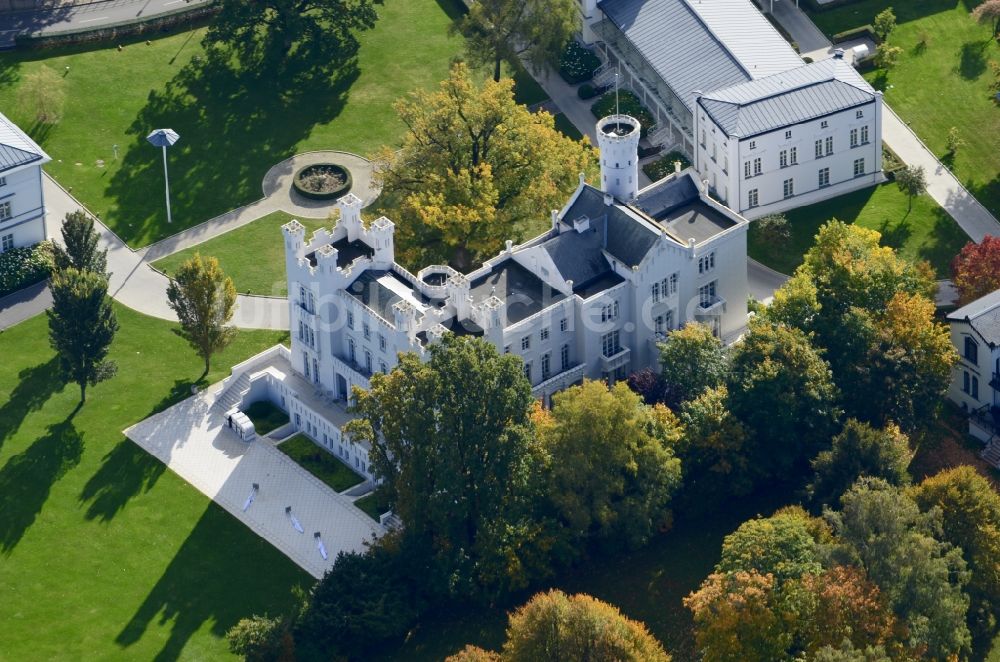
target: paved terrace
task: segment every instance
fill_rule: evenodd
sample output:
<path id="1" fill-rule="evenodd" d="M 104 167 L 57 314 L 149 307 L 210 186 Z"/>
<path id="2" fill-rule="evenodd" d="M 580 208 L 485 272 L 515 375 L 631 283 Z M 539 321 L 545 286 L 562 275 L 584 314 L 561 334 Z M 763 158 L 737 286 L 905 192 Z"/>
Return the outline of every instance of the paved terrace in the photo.
<path id="1" fill-rule="evenodd" d="M 332 567 L 339 551 L 362 551 L 366 542 L 385 531 L 381 526 L 351 504 L 352 498 L 339 495 L 273 446 L 266 437 L 247 444 L 227 427 L 225 418 L 213 405 L 221 385 L 217 384 L 208 390 L 184 401 L 125 430 L 127 436 L 145 450 L 166 464 L 168 468 L 202 492 L 316 578 Z M 314 535 L 319 531 L 329 557 L 323 560 Z M 260 489 L 249 508 L 242 510 L 255 482 Z M 288 506 L 303 528 L 302 534 L 296 530 L 286 512 Z"/>

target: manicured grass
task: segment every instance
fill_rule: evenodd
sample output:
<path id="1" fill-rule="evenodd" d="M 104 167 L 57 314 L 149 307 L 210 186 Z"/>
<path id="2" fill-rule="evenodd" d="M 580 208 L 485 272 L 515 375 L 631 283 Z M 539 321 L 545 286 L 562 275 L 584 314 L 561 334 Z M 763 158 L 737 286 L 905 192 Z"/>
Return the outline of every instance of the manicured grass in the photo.
<path id="1" fill-rule="evenodd" d="M 991 37 L 991 26 L 977 24 L 969 15 L 969 10 L 979 3 L 972 0 L 967 4 L 960 0 L 922 0 L 918 2 L 895 2 L 891 0 L 864 0 L 832 10 L 810 14 L 821 30 L 831 34 L 871 22 L 876 14 L 891 5 L 899 23 L 888 42 L 903 49 L 898 65 L 886 74 L 876 71 L 865 75 L 876 88 L 885 90 L 885 100 L 914 130 L 935 154 L 945 162 L 972 193 L 996 215 L 1000 215 L 1000 105 L 993 101 L 989 86 L 991 78 L 989 61 L 1000 61 L 1000 46 Z M 967 144 L 962 147 L 952 163 L 946 154 L 946 141 L 949 130 L 955 126 Z M 928 36 L 926 46 L 919 45 L 923 34 Z"/>
<path id="2" fill-rule="evenodd" d="M 464 53 L 464 39 L 448 30 L 461 11 L 459 0 L 388 0 L 378 7 L 379 19 L 374 29 L 360 35 L 361 48 L 355 60 L 330 66 L 327 62 L 286 62 L 276 69 L 249 72 L 206 58 L 201 44 L 204 28 L 157 39 L 128 41 L 120 53 L 114 45 L 41 51 L 18 51 L 0 55 L 0 99 L 4 99 L 4 113 L 30 131 L 55 160 L 46 169 L 133 247 L 141 246 L 261 197 L 261 182 L 269 167 L 298 152 L 335 148 L 365 155 L 384 144 L 397 145 L 405 131 L 392 103 L 415 88 L 430 88 L 446 77 L 451 61 Z M 66 100 L 62 121 L 50 129 L 33 126 L 33 109 L 16 107 L 16 89 L 27 73 L 46 66 L 61 74 Z M 166 225 L 161 154 L 144 139 L 152 129 L 169 126 L 180 134 L 180 141 L 168 151 L 174 224 Z M 520 72 L 525 102 L 539 101 L 538 87 Z"/>
<path id="3" fill-rule="evenodd" d="M 555 128 L 569 138 L 576 140 L 581 140 L 583 135 L 566 115 L 562 113 L 560 113 L 554 116 L 554 122 Z"/>
<path id="4" fill-rule="evenodd" d="M 882 244 L 893 247 L 906 258 L 928 260 L 940 278 L 949 278 L 949 263 L 969 239 L 959 227 L 927 194 L 914 199 L 912 211 L 907 212 L 908 200 L 892 182 L 876 187 L 870 187 L 813 205 L 792 210 L 786 214 L 792 228 L 792 238 L 788 245 L 777 246 L 763 242 L 756 232 L 756 226 L 751 222 L 748 250 L 751 257 L 782 273 L 791 274 L 802 261 L 803 255 L 812 245 L 819 227 L 828 220 L 833 218 L 879 231 L 882 235 Z"/>
<path id="5" fill-rule="evenodd" d="M 247 415 L 253 423 L 256 433 L 261 436 L 265 435 L 289 422 L 288 414 L 272 403 L 266 400 L 262 400 L 251 404 L 243 413 Z"/>
<path id="6" fill-rule="evenodd" d="M 312 579 L 288 559 L 120 433 L 124 428 L 188 396 L 203 365 L 170 324 L 115 306 L 121 327 L 111 352 L 120 369 L 114 379 L 88 389 L 88 402 L 77 412 L 78 387 L 59 383 L 55 359 L 47 341 L 46 318 L 40 315 L 0 334 L 0 492 L 3 496 L 0 519 L 0 657 L 13 660 L 67 659 L 231 659 L 223 635 L 238 619 L 253 613 L 283 613 L 292 602 L 292 586 L 311 587 Z M 224 379 L 231 365 L 282 340 L 288 334 L 243 330 L 231 346 L 214 359 L 208 382 Z"/>
<path id="7" fill-rule="evenodd" d="M 362 482 L 363 478 L 337 459 L 330 453 L 324 450 L 303 434 L 299 434 L 280 444 L 276 447 L 293 459 L 301 466 L 328 485 L 338 493 Z"/>
<path id="8" fill-rule="evenodd" d="M 264 295 L 287 296 L 284 243 L 280 227 L 294 217 L 284 212 L 274 212 L 247 225 L 192 247 L 157 260 L 152 265 L 169 275 L 174 274 L 181 264 L 198 253 L 204 256 L 213 256 L 217 258 L 223 271 L 232 278 L 238 292 Z M 318 228 L 331 226 L 334 222 L 328 220 L 299 218 L 299 222 L 305 226 L 307 239 Z"/>
<path id="9" fill-rule="evenodd" d="M 378 489 L 371 493 L 355 501 L 354 505 L 360 509 L 375 521 L 379 521 L 382 514 L 386 513 L 389 509 L 388 504 L 382 496 L 382 494 Z"/>

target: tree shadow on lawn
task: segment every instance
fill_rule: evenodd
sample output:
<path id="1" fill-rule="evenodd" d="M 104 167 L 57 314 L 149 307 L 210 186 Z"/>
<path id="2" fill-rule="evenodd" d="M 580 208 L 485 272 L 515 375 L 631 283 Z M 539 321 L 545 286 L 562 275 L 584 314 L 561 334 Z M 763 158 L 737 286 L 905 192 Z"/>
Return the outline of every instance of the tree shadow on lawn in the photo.
<path id="1" fill-rule="evenodd" d="M 114 641 L 124 649 L 138 642 L 155 619 L 160 626 L 172 620 L 169 636 L 154 659 L 159 662 L 178 659 L 191 636 L 210 620 L 212 633 L 220 637 L 240 619 L 256 613 L 280 614 L 285 612 L 292 602 L 291 587 L 298 584 L 308 588 L 315 581 L 272 547 L 215 504 L 210 504 L 146 598 Z"/>
<path id="2" fill-rule="evenodd" d="M 47 362 L 35 365 L 21 370 L 18 375 L 19 381 L 11 393 L 9 399 L 0 406 L 0 446 L 18 430 L 29 413 L 41 409 L 53 394 L 64 389 L 64 382 L 59 372 L 58 359 L 54 357 Z"/>
<path id="3" fill-rule="evenodd" d="M 352 53 L 339 62 L 322 61 L 306 47 L 297 57 L 260 71 L 241 68 L 226 50 L 214 49 L 186 65 L 162 90 L 153 90 L 128 131 L 134 138 L 104 194 L 116 203 L 105 220 L 130 245 L 146 244 L 262 197 L 262 180 L 269 167 L 293 154 L 295 146 L 309 135 L 315 125 L 329 122 L 342 112 L 350 88 L 360 71 Z M 146 137 L 153 129 L 170 127 L 180 134 L 180 141 L 168 151 L 174 225 L 166 225 L 163 192 L 162 152 L 146 143 Z"/>
<path id="4" fill-rule="evenodd" d="M 977 78 L 985 72 L 987 65 L 986 49 L 988 48 L 992 40 L 989 39 L 985 41 L 972 41 L 964 43 L 961 48 L 960 60 L 957 71 L 961 77 L 967 80 L 973 80 Z"/>
<path id="5" fill-rule="evenodd" d="M 78 498 L 81 504 L 89 502 L 86 513 L 87 519 L 99 519 L 104 522 L 108 522 L 121 512 L 132 498 L 153 488 L 166 469 L 165 464 L 126 437 L 104 456 L 101 467 L 86 483 Z M 205 387 L 205 380 L 176 380 L 168 394 L 154 406 L 147 417 L 159 413 L 191 396 L 191 386 Z"/>
<path id="6" fill-rule="evenodd" d="M 45 435 L 36 440 L 27 450 L 9 459 L 0 471 L 0 492 L 4 499 L 4 505 L 0 510 L 0 554 L 9 555 L 35 520 L 48 498 L 52 487 L 65 473 L 78 465 L 82 457 L 84 446 L 83 437 L 72 424 L 72 413 L 66 420 L 48 427 Z"/>
<path id="7" fill-rule="evenodd" d="M 890 247 L 897 251 L 900 250 L 912 235 L 913 230 L 908 220 L 909 212 L 908 212 L 893 226 L 889 218 L 884 218 L 881 223 L 878 229 L 881 235 L 881 245 Z"/>
<path id="8" fill-rule="evenodd" d="M 928 236 L 928 240 L 917 249 L 917 258 L 928 261 L 935 269 L 939 279 L 951 278 L 950 266 L 951 262 L 961 249 L 970 239 L 957 223 L 941 208 L 936 206 L 933 211 L 935 218 L 933 228 Z"/>

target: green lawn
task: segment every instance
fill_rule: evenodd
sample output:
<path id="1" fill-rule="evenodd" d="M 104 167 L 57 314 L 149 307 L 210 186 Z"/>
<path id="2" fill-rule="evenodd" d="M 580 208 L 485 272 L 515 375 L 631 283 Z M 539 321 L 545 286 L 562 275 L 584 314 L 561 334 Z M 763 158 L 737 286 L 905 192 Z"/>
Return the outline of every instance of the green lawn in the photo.
<path id="1" fill-rule="evenodd" d="M 288 414 L 272 403 L 266 400 L 262 400 L 251 404 L 243 413 L 247 415 L 253 423 L 256 433 L 261 436 L 265 435 L 289 422 Z"/>
<path id="2" fill-rule="evenodd" d="M 792 238 L 788 246 L 775 246 L 762 241 L 755 231 L 755 225 L 751 224 L 748 251 L 751 257 L 785 274 L 791 274 L 802 261 L 803 253 L 810 248 L 820 225 L 832 218 L 877 230 L 882 234 L 882 243 L 897 249 L 905 258 L 929 260 L 940 278 L 949 278 L 949 263 L 969 239 L 959 227 L 927 194 L 914 198 L 912 211 L 907 212 L 907 199 L 892 182 L 875 187 L 870 187 L 813 205 L 792 210 L 786 214 L 792 228 Z"/>
<path id="3" fill-rule="evenodd" d="M 0 334 L 0 492 L 3 496 L 0 523 L 0 658 L 13 660 L 70 659 L 201 660 L 231 659 L 223 635 L 238 619 L 253 613 L 280 613 L 290 606 L 292 586 L 311 587 L 312 579 L 289 560 L 121 434 L 122 429 L 186 397 L 203 364 L 169 324 L 115 306 L 121 327 L 111 353 L 120 368 L 115 379 L 88 389 L 88 402 L 77 413 L 78 387 L 60 385 L 55 360 L 47 342 L 46 317 L 38 316 Z M 228 375 L 228 367 L 283 339 L 287 334 L 243 330 L 231 347 L 215 358 L 208 381 L 217 381 Z"/>
<path id="4" fill-rule="evenodd" d="M 301 433 L 276 446 L 279 450 L 283 452 L 308 471 L 328 485 L 337 492 L 341 492 L 362 482 L 363 478 L 354 472 L 330 453 L 316 445 L 312 440 Z"/>
<path id="5" fill-rule="evenodd" d="M 380 491 L 376 490 L 371 493 L 355 501 L 353 504 L 364 512 L 375 521 L 379 521 L 382 514 L 389 510 L 388 503 L 383 499 Z"/>
<path id="6" fill-rule="evenodd" d="M 280 227 L 293 218 L 285 212 L 274 212 L 249 224 L 191 248 L 172 254 L 154 262 L 153 266 L 169 275 L 175 273 L 182 263 L 192 257 L 196 253 L 217 258 L 223 271 L 232 278 L 238 292 L 264 295 L 287 296 L 284 243 Z M 299 218 L 300 222 L 307 228 L 307 239 L 314 230 L 324 226 L 329 227 L 334 223 L 328 220 Z"/>
<path id="7" fill-rule="evenodd" d="M 923 0 L 916 2 L 896 2 L 892 0 L 865 0 L 834 9 L 810 15 L 821 29 L 830 34 L 871 22 L 876 14 L 887 6 L 893 6 L 899 23 L 888 42 L 904 49 L 899 64 L 885 75 L 872 71 L 865 76 L 876 87 L 885 91 L 885 100 L 915 131 L 939 158 L 945 157 L 947 133 L 952 126 L 957 127 L 966 143 L 952 163 L 943 158 L 972 193 L 996 215 L 1000 215 L 1000 104 L 994 102 L 989 88 L 991 60 L 1000 62 L 1000 47 L 990 36 L 990 26 L 976 24 L 968 13 L 977 1 Z M 927 36 L 926 47 L 919 45 L 922 34 Z"/>
<path id="8" fill-rule="evenodd" d="M 261 180 L 270 166 L 298 152 L 332 148 L 367 154 L 384 144 L 397 145 L 405 129 L 391 104 L 416 87 L 430 88 L 446 77 L 451 61 L 463 53 L 464 40 L 448 30 L 460 12 L 458 0 L 385 0 L 375 29 L 361 34 L 357 59 L 331 68 L 316 62 L 284 63 L 282 71 L 245 71 L 205 58 L 201 44 L 204 28 L 160 38 L 127 41 L 120 53 L 114 44 L 40 51 L 22 51 L 0 54 L 0 94 L 6 114 L 29 130 L 55 160 L 46 169 L 133 247 L 141 246 L 261 197 Z M 34 111 L 16 105 L 18 83 L 31 71 L 48 66 L 62 77 L 66 100 L 62 121 L 50 129 L 33 126 Z M 145 142 L 145 135 L 157 127 L 172 127 L 182 138 L 168 151 L 174 225 L 166 225 L 161 152 Z M 521 101 L 539 102 L 540 88 L 519 70 Z"/>
<path id="9" fill-rule="evenodd" d="M 564 113 L 560 113 L 554 116 L 554 120 L 555 128 L 566 136 L 574 140 L 581 140 L 584 136 L 568 117 Z"/>

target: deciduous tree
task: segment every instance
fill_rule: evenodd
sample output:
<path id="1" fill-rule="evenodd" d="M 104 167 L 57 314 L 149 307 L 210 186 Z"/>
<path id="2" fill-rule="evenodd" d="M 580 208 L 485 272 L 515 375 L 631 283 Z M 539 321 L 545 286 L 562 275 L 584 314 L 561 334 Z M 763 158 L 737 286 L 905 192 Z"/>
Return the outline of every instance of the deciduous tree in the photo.
<path id="1" fill-rule="evenodd" d="M 539 463 L 529 416 L 533 400 L 520 357 L 499 354 L 494 346 L 484 341 L 446 334 L 441 342 L 430 344 L 428 362 L 413 354 L 401 354 L 399 364 L 391 373 L 373 375 L 370 390 L 355 389 L 357 418 L 348 426 L 352 439 L 371 443 L 370 462 L 394 511 L 401 517 L 408 543 L 428 558 L 427 580 L 430 587 L 448 594 L 486 596 L 523 583 L 530 572 L 520 562 L 529 537 L 526 521 L 532 468 Z"/>
<path id="2" fill-rule="evenodd" d="M 841 432 L 833 438 L 831 449 L 822 451 L 812 460 L 814 477 L 808 489 L 812 501 L 818 505 L 836 506 L 841 496 L 862 476 L 881 478 L 896 486 L 907 485 L 910 480 L 908 471 L 911 455 L 908 438 L 895 424 L 889 424 L 883 429 L 877 429 L 854 419 L 849 419 Z"/>
<path id="3" fill-rule="evenodd" d="M 895 173 L 895 179 L 898 189 L 906 195 L 908 199 L 908 211 L 912 211 L 912 202 L 914 198 L 924 193 L 927 188 L 927 183 L 925 171 L 923 166 L 906 166 Z"/>
<path id="4" fill-rule="evenodd" d="M 887 71 L 896 66 L 902 53 L 902 48 L 885 43 L 877 44 L 874 60 L 875 64 L 880 68 Z"/>
<path id="5" fill-rule="evenodd" d="M 512 81 L 475 83 L 464 63 L 454 64 L 449 78 L 434 92 L 417 91 L 396 103 L 396 109 L 407 128 L 401 150 L 385 148 L 376 156 L 376 178 L 383 184 L 386 197 L 396 205 L 400 252 L 412 261 L 449 260 L 461 270 L 498 251 L 506 238 L 519 239 L 522 224 L 538 218 L 539 210 L 559 208 L 578 183 L 579 172 L 593 173 L 596 166 L 596 152 L 585 142 L 573 141 L 555 130 L 551 114 L 531 112 L 514 101 Z"/>
<path id="6" fill-rule="evenodd" d="M 467 39 L 467 55 L 471 62 L 492 66 L 494 81 L 500 81 L 502 61 L 516 62 L 521 56 L 537 67 L 546 62 L 556 62 L 565 46 L 580 26 L 580 9 L 576 0 L 480 0 L 471 4 L 459 27 Z"/>
<path id="7" fill-rule="evenodd" d="M 896 17 L 891 7 L 888 7 L 877 14 L 873 22 L 874 31 L 879 38 L 884 41 L 896 27 Z"/>
<path id="8" fill-rule="evenodd" d="M 1000 35 L 1000 0 L 984 0 L 986 1 L 979 5 L 972 11 L 972 17 L 979 22 L 988 24 L 992 23 L 992 32 L 993 36 Z"/>
<path id="9" fill-rule="evenodd" d="M 546 493 L 562 525 L 573 540 L 569 546 L 575 550 L 590 540 L 616 545 L 639 546 L 656 530 L 666 528 L 671 522 L 670 499 L 680 483 L 681 466 L 673 451 L 681 435 L 681 427 L 675 416 L 661 404 L 650 408 L 623 383 L 619 382 L 609 389 L 603 381 L 587 381 L 555 395 L 549 422 L 538 426 L 539 440 L 551 460 L 546 476 Z"/>
<path id="10" fill-rule="evenodd" d="M 117 370 L 116 364 L 106 358 L 118 327 L 112 304 L 107 295 L 107 281 L 103 274 L 77 270 L 71 267 L 54 274 L 51 281 L 53 305 L 47 312 L 50 344 L 57 353 L 61 372 L 66 379 L 79 385 L 81 403 L 86 402 L 86 387 L 113 377 Z"/>
<path id="11" fill-rule="evenodd" d="M 94 220 L 80 209 L 66 215 L 61 231 L 63 239 L 62 245 L 53 242 L 54 263 L 58 270 L 73 268 L 82 271 L 87 271 L 107 276 L 106 267 L 107 250 L 99 249 L 99 235 L 94 228 Z"/>
<path id="12" fill-rule="evenodd" d="M 781 213 L 773 213 L 761 217 L 755 220 L 752 226 L 756 235 L 767 244 L 771 246 L 781 247 L 787 245 L 791 238 L 791 226 L 786 216 Z"/>
<path id="13" fill-rule="evenodd" d="M 167 289 L 168 303 L 179 319 L 180 333 L 204 361 L 204 375 L 209 372 L 211 356 L 226 347 L 236 334 L 236 329 L 227 325 L 233 315 L 236 299 L 236 291 L 231 279 L 221 270 L 217 259 L 213 257 L 202 258 L 197 252 L 194 257 L 182 264 L 171 279 Z"/>
<path id="14" fill-rule="evenodd" d="M 707 389 L 716 387 L 722 384 L 728 365 L 727 357 L 723 345 L 708 326 L 700 323 L 690 323 L 681 328 L 671 332 L 664 343 L 659 344 L 661 372 L 661 377 L 667 385 L 672 400 L 679 404 L 696 397 Z"/>
<path id="15" fill-rule="evenodd" d="M 953 261 L 951 266 L 954 285 L 958 289 L 961 305 L 968 303 L 1000 288 L 1000 237 L 986 235 L 980 243 L 971 242 L 967 243 Z"/>
<path id="16" fill-rule="evenodd" d="M 757 518 L 746 521 L 734 532 L 725 537 L 722 548 L 721 558 L 715 569 L 717 573 L 755 572 L 761 575 L 770 575 L 780 582 L 801 578 L 805 574 L 815 574 L 822 571 L 817 541 L 810 529 L 808 516 L 803 513 L 788 511 L 765 518 Z"/>

